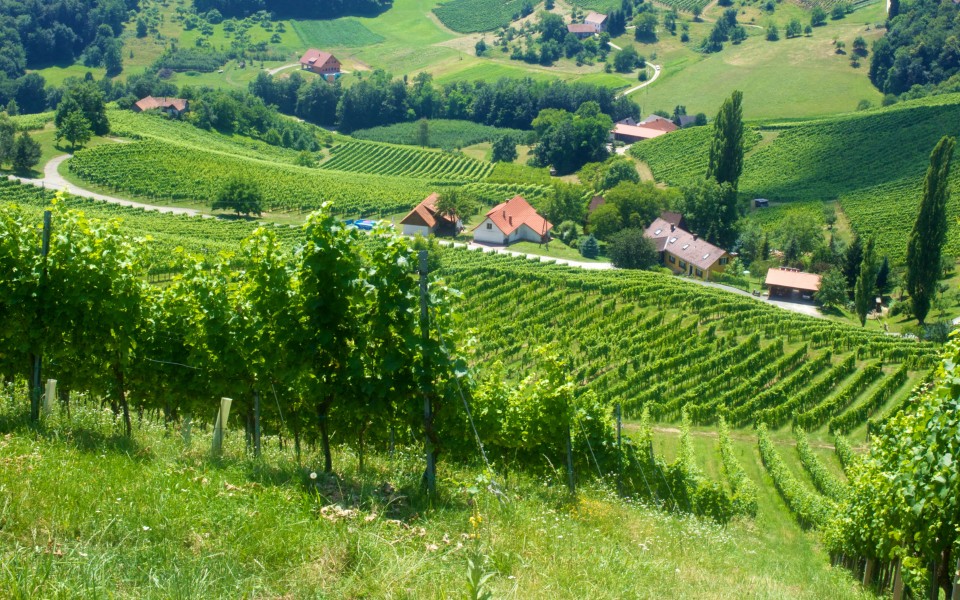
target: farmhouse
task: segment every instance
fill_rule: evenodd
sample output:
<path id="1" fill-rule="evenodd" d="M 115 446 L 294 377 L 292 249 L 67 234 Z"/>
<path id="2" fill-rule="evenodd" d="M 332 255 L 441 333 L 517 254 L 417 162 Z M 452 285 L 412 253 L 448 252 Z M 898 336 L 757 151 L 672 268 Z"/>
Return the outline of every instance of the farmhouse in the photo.
<path id="1" fill-rule="evenodd" d="M 455 235 L 463 229 L 462 221 L 454 215 L 439 214 L 436 207 L 439 197 L 438 193 L 433 193 L 423 200 L 400 221 L 403 226 L 403 235 L 419 235 L 427 236 L 431 234 L 442 235 Z"/>
<path id="2" fill-rule="evenodd" d="M 646 126 L 634 125 L 618 122 L 611 131 L 610 137 L 614 140 L 621 141 L 629 144 L 658 137 L 667 133 L 665 130 Z"/>
<path id="3" fill-rule="evenodd" d="M 159 110 L 165 112 L 170 116 L 179 118 L 181 115 L 189 110 L 189 101 L 185 99 L 164 97 L 158 98 L 148 96 L 134 103 L 133 108 L 134 112 L 142 112 L 150 110 Z"/>
<path id="4" fill-rule="evenodd" d="M 651 115 L 636 125 L 652 129 L 657 129 L 669 133 L 677 130 L 678 126 L 671 121 L 671 120 L 658 115 Z"/>
<path id="5" fill-rule="evenodd" d="M 660 255 L 662 264 L 678 274 L 684 274 L 704 280 L 710 280 L 710 274 L 722 272 L 729 262 L 729 254 L 721 248 L 715 246 L 682 228 L 683 218 L 679 213 L 664 213 L 645 230 L 646 237 L 652 239 Z"/>
<path id="6" fill-rule="evenodd" d="M 568 33 L 574 34 L 578 39 L 582 39 L 593 36 L 597 30 L 593 25 L 585 24 L 567 24 Z"/>
<path id="7" fill-rule="evenodd" d="M 340 73 L 342 64 L 330 53 L 311 48 L 300 59 L 301 68 L 322 75 L 336 75 Z"/>
<path id="8" fill-rule="evenodd" d="M 800 299 L 805 300 L 811 300 L 813 296 L 820 289 L 821 275 L 803 272 L 797 269 L 775 267 L 768 270 L 766 275 L 765 284 L 769 291 L 769 296 L 790 300 Z"/>
<path id="9" fill-rule="evenodd" d="M 584 18 L 584 24 L 592 26 L 597 33 L 605 31 L 607 16 L 603 14 L 595 12 L 591 12 Z"/>
<path id="10" fill-rule="evenodd" d="M 554 226 L 540 215 L 536 211 L 522 196 L 517 195 L 513 198 L 496 206 L 487 213 L 484 220 L 472 230 L 475 242 L 505 245 L 518 241 L 524 240 L 539 243 L 544 243 L 549 240 L 549 232 Z"/>

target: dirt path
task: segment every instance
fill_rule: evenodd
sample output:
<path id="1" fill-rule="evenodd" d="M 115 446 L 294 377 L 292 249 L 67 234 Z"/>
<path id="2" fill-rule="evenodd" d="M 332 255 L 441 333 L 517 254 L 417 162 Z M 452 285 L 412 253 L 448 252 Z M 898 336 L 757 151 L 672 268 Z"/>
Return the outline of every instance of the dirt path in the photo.
<path id="1" fill-rule="evenodd" d="M 283 70 L 290 68 L 295 67 L 299 65 L 299 63 L 290 63 L 271 69 L 267 70 L 267 73 L 272 76 Z"/>
<path id="2" fill-rule="evenodd" d="M 194 216 L 202 215 L 198 210 L 178 207 L 160 206 L 141 203 L 97 193 L 79 187 L 69 182 L 61 176 L 58 170 L 60 165 L 73 155 L 64 154 L 49 161 L 44 168 L 44 176 L 40 179 L 23 178 L 11 175 L 9 179 L 18 181 L 40 187 L 66 191 L 72 195 L 94 199 L 118 205 L 149 210 L 153 210 L 163 213 Z"/>
<path id="3" fill-rule="evenodd" d="M 731 431 L 730 435 L 731 439 L 741 441 L 756 443 L 756 436 Z M 675 435 L 680 435 L 680 429 L 673 427 L 653 427 L 653 432 Z M 712 431 L 699 431 L 691 430 L 691 435 L 696 437 L 717 438 L 719 433 Z M 835 451 L 835 445 L 821 442 L 811 441 L 809 442 L 811 447 Z M 779 440 L 775 438 L 771 438 L 774 443 L 782 446 L 795 447 L 797 442 L 791 440 Z M 623 428 L 628 431 L 633 430 L 639 430 L 639 425 L 624 423 Z"/>

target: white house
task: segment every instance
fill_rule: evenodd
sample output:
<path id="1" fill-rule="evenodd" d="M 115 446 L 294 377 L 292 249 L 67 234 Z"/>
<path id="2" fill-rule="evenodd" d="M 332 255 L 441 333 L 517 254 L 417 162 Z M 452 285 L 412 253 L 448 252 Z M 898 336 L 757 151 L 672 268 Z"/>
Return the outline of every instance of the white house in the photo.
<path id="1" fill-rule="evenodd" d="M 473 229 L 474 242 L 505 245 L 522 240 L 543 243 L 549 239 L 549 232 L 554 226 L 540 215 L 536 211 L 522 196 L 517 195 L 513 198 L 496 206 L 487 213 L 484 220 Z"/>
<path id="2" fill-rule="evenodd" d="M 596 32 L 599 33 L 605 31 L 607 15 L 595 12 L 590 12 L 584 19 L 585 24 L 593 26 Z"/>

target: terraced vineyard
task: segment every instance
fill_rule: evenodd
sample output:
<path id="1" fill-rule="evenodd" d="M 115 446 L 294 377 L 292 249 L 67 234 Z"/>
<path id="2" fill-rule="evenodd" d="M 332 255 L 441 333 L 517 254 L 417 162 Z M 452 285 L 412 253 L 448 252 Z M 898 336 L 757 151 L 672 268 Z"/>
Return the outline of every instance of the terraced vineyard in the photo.
<path id="1" fill-rule="evenodd" d="M 336 145 L 331 150 L 332 157 L 321 164 L 321 169 L 351 172 L 458 182 L 478 181 L 488 175 L 493 168 L 492 164 L 467 157 L 439 151 L 414 148 L 403 146 L 360 141 L 351 141 Z"/>
<path id="2" fill-rule="evenodd" d="M 444 25 L 457 32 L 468 33 L 490 31 L 509 24 L 515 16 L 520 16 L 523 0 L 452 0 L 439 6 L 433 10 L 437 17 Z"/>
<path id="3" fill-rule="evenodd" d="M 656 179 L 674 185 L 682 185 L 692 178 L 702 178 L 707 169 L 709 160 L 709 149 L 714 134 L 712 126 L 702 126 L 689 128 L 656 138 L 633 144 L 630 151 L 634 157 L 647 163 Z M 760 141 L 760 134 L 753 129 L 747 128 L 745 134 L 745 149 L 748 151 Z"/>
<path id="4" fill-rule="evenodd" d="M 706 0 L 662 0 L 662 3 L 667 6 L 679 10 L 692 13 L 695 8 L 702 9 L 710 2 Z"/>
<path id="5" fill-rule="evenodd" d="M 464 120 L 442 119 L 431 119 L 428 123 L 428 147 L 454 150 L 482 142 L 489 142 L 503 135 L 509 134 L 520 140 L 526 136 L 528 132 L 506 128 L 500 128 Z M 366 129 L 351 131 L 351 137 L 371 141 L 418 146 L 420 141 L 419 136 L 420 122 L 405 122 Z"/>
<path id="6" fill-rule="evenodd" d="M 206 204 L 215 196 L 225 180 L 233 176 L 241 176 L 256 183 L 263 192 L 268 210 L 299 211 L 315 209 L 325 202 L 332 202 L 337 214 L 359 214 L 363 215 L 398 212 L 409 208 L 430 193 L 432 186 L 426 181 L 356 173 L 347 178 L 341 173 L 245 158 L 192 147 L 188 150 L 159 140 L 147 140 L 133 143 L 106 145 L 80 151 L 68 163 L 70 172 L 78 177 L 115 191 L 158 201 L 191 201 Z"/>

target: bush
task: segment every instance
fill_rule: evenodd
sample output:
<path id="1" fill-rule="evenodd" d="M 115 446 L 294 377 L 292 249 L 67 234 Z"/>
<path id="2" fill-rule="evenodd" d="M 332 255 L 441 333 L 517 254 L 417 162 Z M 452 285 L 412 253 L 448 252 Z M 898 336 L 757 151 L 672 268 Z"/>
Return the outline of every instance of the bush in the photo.
<path id="1" fill-rule="evenodd" d="M 643 230 L 636 228 L 628 228 L 620 231 L 610 237 L 608 248 L 608 254 L 614 267 L 629 269 L 648 269 L 656 265 L 659 259 L 658 253 L 651 239 L 645 236 Z"/>
<path id="2" fill-rule="evenodd" d="M 584 258 L 593 259 L 599 255 L 599 245 L 596 239 L 593 235 L 591 235 L 581 241 L 580 248 L 580 253 Z"/>

